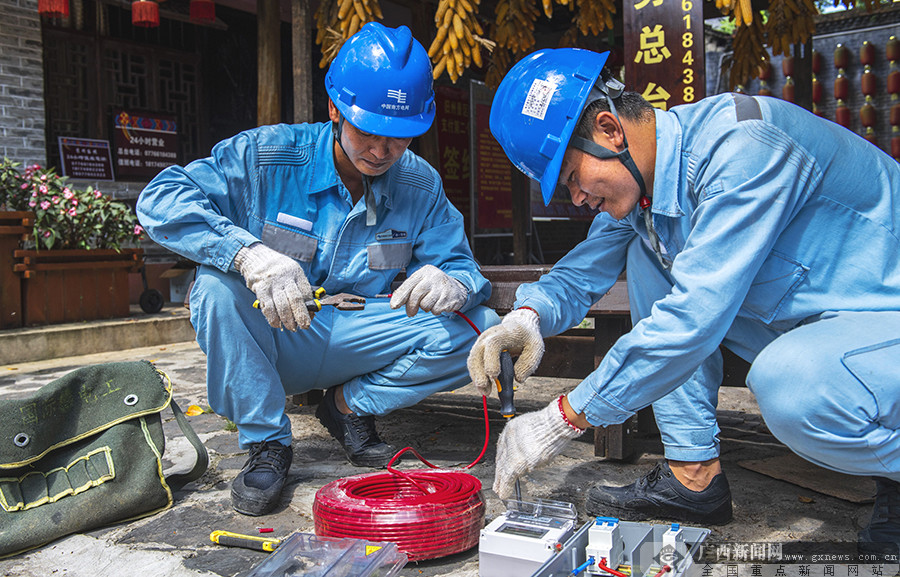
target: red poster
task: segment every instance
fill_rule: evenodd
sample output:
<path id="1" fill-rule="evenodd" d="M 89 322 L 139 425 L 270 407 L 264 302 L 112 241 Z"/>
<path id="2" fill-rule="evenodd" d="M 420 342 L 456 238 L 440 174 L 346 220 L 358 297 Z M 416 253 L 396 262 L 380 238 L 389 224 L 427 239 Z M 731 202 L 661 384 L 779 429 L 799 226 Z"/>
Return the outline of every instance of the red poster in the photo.
<path id="1" fill-rule="evenodd" d="M 436 93 L 436 111 L 435 124 L 437 128 L 440 161 L 439 172 L 442 178 L 445 192 L 452 204 L 464 215 L 465 223 L 469 221 L 471 211 L 470 202 L 470 180 L 471 176 L 469 142 L 470 135 L 469 124 L 469 99 L 467 91 L 461 88 L 446 86 L 438 86 L 434 89 Z"/>
<path id="2" fill-rule="evenodd" d="M 477 228 L 482 229 L 512 228 L 512 189 L 511 174 L 512 166 L 500 145 L 492 135 L 489 128 L 490 105 L 478 103 L 476 107 L 476 116 L 475 120 L 476 132 L 475 146 L 476 154 L 476 189 L 478 209 Z"/>

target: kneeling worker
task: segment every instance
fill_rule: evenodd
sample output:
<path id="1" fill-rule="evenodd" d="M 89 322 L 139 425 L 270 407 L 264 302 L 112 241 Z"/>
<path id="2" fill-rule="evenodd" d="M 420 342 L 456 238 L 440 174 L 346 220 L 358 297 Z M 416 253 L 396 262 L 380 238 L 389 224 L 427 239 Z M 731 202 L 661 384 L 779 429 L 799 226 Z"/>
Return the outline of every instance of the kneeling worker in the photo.
<path id="1" fill-rule="evenodd" d="M 795 453 L 816 464 L 845 474 L 874 476 L 878 489 L 872 521 L 859 535 L 860 542 L 900 543 L 900 180 L 900 164 L 849 130 L 782 100 L 727 93 L 665 111 L 653 108 L 637 94 L 628 92 L 603 69 L 607 55 L 575 49 L 537 51 L 517 63 L 502 81 L 493 103 L 489 126 L 513 163 L 540 184 L 546 202 L 559 184 L 567 188 L 573 203 L 599 209 L 587 237 L 537 282 L 518 288 L 516 309 L 478 339 L 468 360 L 472 380 L 484 391 L 499 371 L 498 360 L 502 348 L 520 355 L 515 374 L 520 382 L 534 371 L 543 352 L 542 338 L 575 326 L 625 269 L 633 324 L 578 387 L 542 411 L 511 419 L 499 442 L 494 490 L 508 496 L 515 478 L 547 462 L 587 427 L 621 423 L 652 402 L 667 458 L 632 486 L 593 486 L 587 493 L 587 513 L 720 524 L 732 518 L 731 493 L 720 464 L 716 404 L 722 373 L 721 343 L 752 364 L 747 380 L 769 429 Z"/>
<path id="2" fill-rule="evenodd" d="M 249 458 L 232 485 L 232 502 L 238 513 L 264 515 L 277 505 L 292 461 L 291 424 L 284 411 L 285 396 L 318 389 L 327 391 L 315 414 L 342 447 L 352 465 L 383 468 L 396 451 L 377 434 L 373 417 L 413 405 L 432 394 L 468 384 L 465 360 L 477 333 L 453 311 L 463 311 L 481 330 L 498 322 L 496 314 L 481 305 L 491 291 L 468 247 L 462 216 L 448 201 L 436 170 L 407 149 L 412 139 L 428 130 L 436 113 L 428 55 L 406 27 L 392 29 L 370 22 L 344 44 L 326 74 L 330 123 L 262 126 L 216 144 L 209 158 L 164 170 L 143 190 L 137 206 L 140 220 L 154 241 L 201 264 L 190 297 L 191 321 L 207 360 L 208 399 L 212 409 L 238 425 L 240 447 L 249 449 Z M 328 306 L 311 316 L 304 303 L 313 298 L 312 283 L 332 294 L 346 292 L 369 298 L 363 310 L 341 312 Z M 408 276 L 390 300 L 370 298 L 391 291 L 392 280 L 404 268 Z"/>

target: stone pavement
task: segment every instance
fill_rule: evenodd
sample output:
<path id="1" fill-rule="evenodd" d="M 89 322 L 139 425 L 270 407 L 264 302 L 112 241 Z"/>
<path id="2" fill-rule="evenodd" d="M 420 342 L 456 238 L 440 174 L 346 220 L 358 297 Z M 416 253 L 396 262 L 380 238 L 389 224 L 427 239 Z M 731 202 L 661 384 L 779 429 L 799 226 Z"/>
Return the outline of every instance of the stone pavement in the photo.
<path id="1" fill-rule="evenodd" d="M 294 460 L 281 504 L 271 516 L 252 518 L 235 513 L 230 506 L 230 483 L 247 459 L 224 418 L 209 412 L 189 418 L 210 452 L 209 472 L 177 494 L 175 506 L 152 517 L 68 537 L 31 552 L 0 562 L 0 575 L 13 577 L 59 575 L 70 577 L 119 577 L 136 574 L 176 576 L 244 576 L 265 557 L 264 553 L 215 545 L 209 541 L 209 532 L 219 529 L 256 535 L 259 526 L 273 527 L 272 537 L 285 537 L 294 531 L 313 533 L 312 504 L 316 490 L 335 479 L 367 472 L 349 465 L 337 444 L 314 417 L 315 407 L 287 405 L 294 436 Z M 826 495 L 743 468 L 738 461 L 765 459 L 790 454 L 766 430 L 748 389 L 724 387 L 720 396 L 719 418 L 722 425 L 722 458 L 733 491 L 735 520 L 723 527 L 714 527 L 710 540 L 736 542 L 843 541 L 855 542 L 857 530 L 867 523 L 871 506 Z M 397 447 L 414 446 L 423 456 L 439 466 L 452 467 L 471 462 L 480 451 L 484 439 L 481 401 L 471 385 L 454 392 L 437 394 L 414 408 L 400 410 L 378 421 L 382 436 Z M 147 359 L 170 376 L 175 388 L 175 398 L 183 409 L 193 404 L 206 408 L 205 357 L 192 341 L 112 352 L 0 366 L 0 401 L 20 397 L 75 368 L 94 363 Z M 638 440 L 639 455 L 632 463 L 608 462 L 594 458 L 590 434 L 570 444 L 549 468 L 528 475 L 523 488 L 526 495 L 575 503 L 585 523 L 583 493 L 593 481 L 625 484 L 646 473 L 661 456 L 661 443 L 653 435 Z M 478 576 L 478 548 L 442 559 L 407 564 L 401 576 Z M 497 399 L 490 399 L 491 442 L 483 462 L 469 471 L 483 482 L 488 522 L 505 509 L 490 489 L 497 436 L 503 425 Z M 577 381 L 533 377 L 520 387 L 515 401 L 520 412 L 539 410 L 557 395 L 574 387 Z M 172 469 L 187 469 L 190 447 L 178 434 L 173 418 L 164 425 L 170 437 L 165 456 Z M 869 480 L 843 477 L 836 483 L 857 489 Z M 418 465 L 405 459 L 403 468 Z"/>

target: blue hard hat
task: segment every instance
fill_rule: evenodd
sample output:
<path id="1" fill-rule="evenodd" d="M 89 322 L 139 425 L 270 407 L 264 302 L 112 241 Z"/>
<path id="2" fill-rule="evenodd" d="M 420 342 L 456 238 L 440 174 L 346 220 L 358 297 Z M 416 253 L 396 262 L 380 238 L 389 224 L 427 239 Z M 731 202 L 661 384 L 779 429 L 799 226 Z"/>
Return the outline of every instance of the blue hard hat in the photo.
<path id="1" fill-rule="evenodd" d="M 345 42 L 330 66 L 325 79 L 327 93 L 344 118 L 361 131 L 381 136 L 403 138 L 418 136 L 429 130 L 435 115 L 435 106 L 431 64 L 426 51 L 406 26 L 390 28 L 371 21 Z"/>
<path id="2" fill-rule="evenodd" d="M 574 130 L 608 58 L 609 52 L 599 53 L 583 49 L 565 48 L 540 50 L 527 56 L 514 65 L 502 81 L 493 99 L 489 123 L 491 131 L 513 164 L 526 175 L 540 182 L 544 203 L 548 204 L 557 186 L 563 157 Z"/>

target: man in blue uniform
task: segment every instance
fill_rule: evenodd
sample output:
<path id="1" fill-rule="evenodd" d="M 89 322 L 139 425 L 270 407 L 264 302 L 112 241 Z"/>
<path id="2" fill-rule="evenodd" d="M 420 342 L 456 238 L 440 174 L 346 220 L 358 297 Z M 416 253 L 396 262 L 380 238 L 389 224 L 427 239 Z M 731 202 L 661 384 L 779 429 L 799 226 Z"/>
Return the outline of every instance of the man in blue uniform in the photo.
<path id="1" fill-rule="evenodd" d="M 141 222 L 154 241 L 201 264 L 190 297 L 191 320 L 206 356 L 210 408 L 237 424 L 241 448 L 249 448 L 249 460 L 232 484 L 233 507 L 241 513 L 261 516 L 276 507 L 292 460 L 291 425 L 284 412 L 285 396 L 315 389 L 327 390 L 315 414 L 341 445 L 352 465 L 383 468 L 395 452 L 376 432 L 373 417 L 413 405 L 433 393 L 463 386 L 469 382 L 464 361 L 477 333 L 453 311 L 463 311 L 481 329 L 498 322 L 496 315 L 481 305 L 491 291 L 468 247 L 461 215 L 446 198 L 437 171 L 407 149 L 412 138 L 429 130 L 435 111 L 430 62 L 425 51 L 405 26 L 393 30 L 371 22 L 344 44 L 325 77 L 331 123 L 266 126 L 247 131 L 214 146 L 211 157 L 162 171 L 142 192 L 137 207 Z M 346 292 L 369 298 L 363 311 L 341 311 L 328 306 L 311 316 L 304 303 L 314 294 L 311 285 L 320 285 L 330 294 Z M 404 268 L 408 277 L 389 300 L 371 297 L 390 292 L 392 280 Z"/>
<path id="2" fill-rule="evenodd" d="M 517 63 L 499 86 L 491 112 L 490 128 L 514 164 L 540 184 L 546 202 L 558 184 L 567 187 L 573 202 L 599 210 L 587 237 L 538 282 L 518 288 L 516 309 L 478 339 L 468 360 L 472 380 L 483 390 L 499 371 L 498 356 L 504 348 L 519 355 L 515 377 L 521 382 L 540 362 L 543 338 L 576 325 L 626 268 L 633 329 L 617 341 L 594 372 L 574 390 L 541 411 L 510 420 L 499 442 L 494 490 L 507 496 L 516 478 L 549 460 L 587 427 L 620 423 L 651 402 L 664 441 L 666 461 L 627 487 L 593 486 L 587 494 L 588 513 L 675 519 L 712 524 L 728 522 L 732 516 L 730 491 L 719 462 L 715 407 L 722 376 L 721 343 L 752 364 L 747 380 L 770 430 L 793 451 L 816 464 L 848 474 L 874 476 L 879 490 L 871 523 L 860 533 L 860 541 L 900 543 L 900 186 L 900 164 L 850 131 L 781 100 L 727 93 L 666 111 L 654 109 L 635 93 L 626 93 L 603 69 L 607 54 L 564 48 L 537 52 Z"/>

